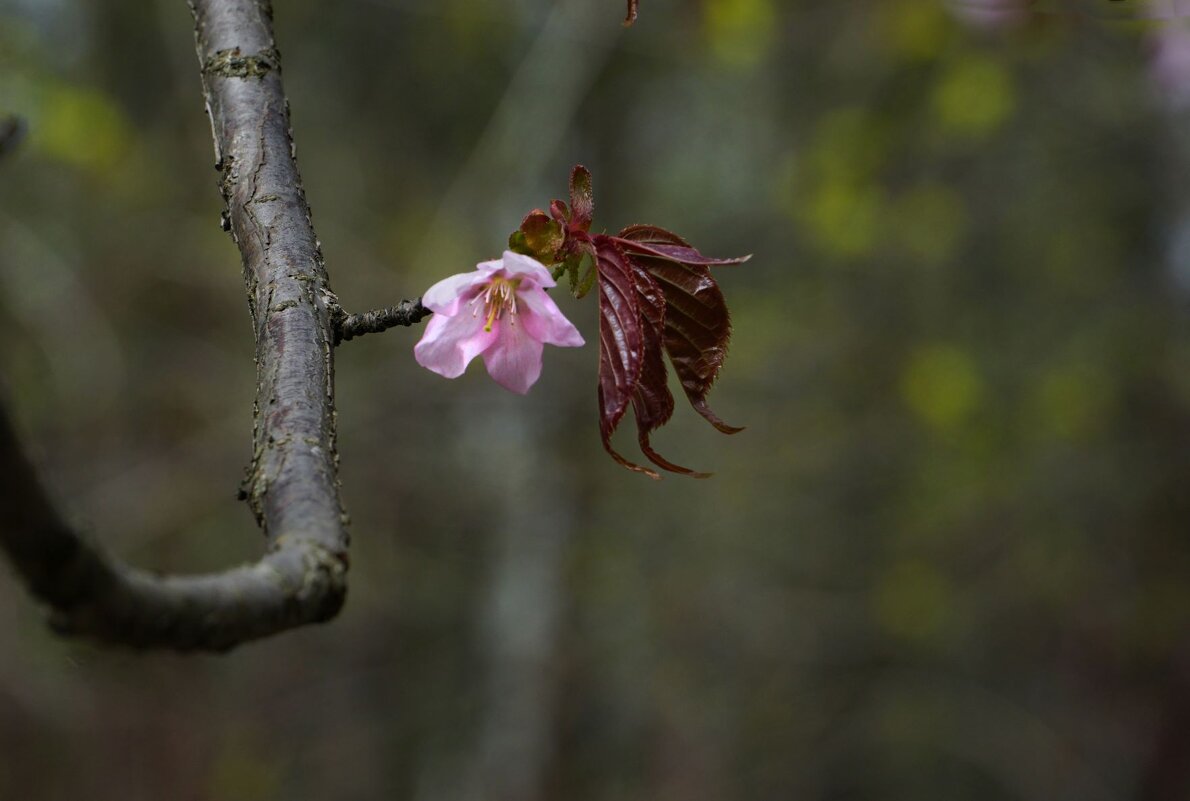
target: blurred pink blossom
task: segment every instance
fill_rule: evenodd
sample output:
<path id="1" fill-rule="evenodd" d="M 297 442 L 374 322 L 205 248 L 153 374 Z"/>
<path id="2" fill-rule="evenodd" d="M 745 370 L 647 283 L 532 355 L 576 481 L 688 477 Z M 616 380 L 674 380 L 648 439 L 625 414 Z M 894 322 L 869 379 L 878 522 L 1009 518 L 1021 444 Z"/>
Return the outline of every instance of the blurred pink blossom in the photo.
<path id="1" fill-rule="evenodd" d="M 1164 2 L 1153 2 L 1148 7 L 1148 14 L 1156 19 L 1150 38 L 1151 52 L 1149 64 L 1149 72 L 1164 101 L 1174 109 L 1190 108 L 1190 18 L 1186 17 L 1190 9 L 1190 4 L 1175 0 L 1164 0 Z"/>
<path id="2" fill-rule="evenodd" d="M 998 30 L 1016 26 L 1024 22 L 1029 14 L 1028 0 L 949 0 L 948 5 L 955 17 L 971 27 L 989 30 Z"/>
<path id="3" fill-rule="evenodd" d="M 447 378 L 459 377 L 473 358 L 482 354 L 488 372 L 497 383 L 513 392 L 525 394 L 538 379 L 542 368 L 543 343 L 572 348 L 583 345 L 583 338 L 544 290 L 555 285 L 549 271 L 535 259 L 506 250 L 501 259 L 480 263 L 475 271 L 451 276 L 433 285 L 422 298 L 423 305 L 434 313 L 414 350 L 415 358 L 419 364 Z"/>

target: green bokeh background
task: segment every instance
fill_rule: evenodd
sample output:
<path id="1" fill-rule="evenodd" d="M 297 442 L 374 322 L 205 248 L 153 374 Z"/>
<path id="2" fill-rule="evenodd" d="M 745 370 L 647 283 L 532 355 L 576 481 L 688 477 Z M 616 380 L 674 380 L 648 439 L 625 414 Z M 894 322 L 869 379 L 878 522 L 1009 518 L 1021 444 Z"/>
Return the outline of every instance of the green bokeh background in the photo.
<path id="1" fill-rule="evenodd" d="M 716 477 L 655 483 L 615 467 L 598 444 L 594 349 L 549 350 L 541 383 L 524 399 L 503 392 L 478 367 L 450 383 L 414 365 L 415 331 L 398 330 L 343 346 L 337 364 L 342 481 L 353 534 L 350 602 L 338 620 L 216 656 L 139 655 L 56 640 L 14 578 L 0 573 L 0 799 L 413 801 L 1117 800 L 1190 799 L 1190 121 L 1156 91 L 1146 71 L 1155 26 L 1138 22 L 1144 3 L 1055 2 L 1014 26 L 982 28 L 932 0 L 645 0 L 636 27 L 621 29 L 622 3 L 605 0 L 275 0 L 276 23 L 301 166 L 335 291 L 351 311 L 391 304 L 497 253 L 525 212 L 563 194 L 571 164 L 594 172 L 598 228 L 648 221 L 682 233 L 710 255 L 756 254 L 747 265 L 718 271 L 736 325 L 731 354 L 711 405 L 747 432 L 724 438 L 686 407 L 654 439 L 661 453 Z M 0 163 L 0 348 L 2 388 L 55 493 L 81 529 L 136 564 L 171 571 L 212 570 L 257 556 L 260 538 L 234 492 L 250 455 L 253 349 L 237 251 L 218 225 L 220 207 L 187 10 L 182 0 L 0 0 L 0 112 L 21 112 L 31 125 L 22 151 Z M 595 342 L 595 303 L 560 298 L 564 311 Z"/>

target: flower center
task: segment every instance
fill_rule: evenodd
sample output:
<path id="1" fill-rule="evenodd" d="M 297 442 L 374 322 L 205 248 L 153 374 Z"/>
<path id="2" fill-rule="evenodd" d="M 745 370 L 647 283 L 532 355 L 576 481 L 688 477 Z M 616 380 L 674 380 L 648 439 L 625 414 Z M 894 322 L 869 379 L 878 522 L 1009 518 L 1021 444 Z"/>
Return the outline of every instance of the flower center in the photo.
<path id="1" fill-rule="evenodd" d="M 516 291 L 522 279 L 508 279 L 497 275 L 488 286 L 486 291 L 477 296 L 476 301 L 482 299 L 486 318 L 485 331 L 491 332 L 494 321 L 502 318 L 507 313 L 514 319 L 510 320 L 510 324 L 515 324 L 515 318 L 517 311 Z"/>

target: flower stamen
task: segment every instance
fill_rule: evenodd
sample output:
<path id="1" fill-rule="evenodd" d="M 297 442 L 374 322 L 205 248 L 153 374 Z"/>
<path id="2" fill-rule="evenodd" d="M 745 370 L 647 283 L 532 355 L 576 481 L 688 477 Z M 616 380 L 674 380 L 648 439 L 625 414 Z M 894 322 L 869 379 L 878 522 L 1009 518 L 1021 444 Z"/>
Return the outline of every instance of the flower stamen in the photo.
<path id="1" fill-rule="evenodd" d="M 507 313 L 513 318 L 509 324 L 515 324 L 515 317 L 517 313 L 517 303 L 516 292 L 522 279 L 508 279 L 501 276 L 494 276 L 486 291 L 482 294 L 486 316 L 485 332 L 491 332 L 495 321 L 503 317 Z"/>

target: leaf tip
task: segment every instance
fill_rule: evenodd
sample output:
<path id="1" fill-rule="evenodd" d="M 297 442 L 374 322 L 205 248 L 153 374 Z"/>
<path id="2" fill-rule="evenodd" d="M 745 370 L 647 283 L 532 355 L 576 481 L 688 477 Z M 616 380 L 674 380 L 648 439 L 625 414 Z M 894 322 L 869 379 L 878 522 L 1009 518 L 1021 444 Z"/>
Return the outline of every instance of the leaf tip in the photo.
<path id="1" fill-rule="evenodd" d="M 730 435 L 743 431 L 746 427 L 739 427 L 728 424 L 720 418 L 712 411 L 704 398 L 690 398 L 691 406 L 714 427 L 722 433 Z"/>
<path id="2" fill-rule="evenodd" d="M 651 462 L 668 471 L 693 478 L 702 479 L 711 477 L 712 473 L 696 471 L 674 463 L 663 457 L 653 449 L 650 442 L 649 431 L 642 429 L 638 435 L 638 441 L 642 452 Z"/>
<path id="3" fill-rule="evenodd" d="M 619 465 L 633 472 L 642 474 L 659 482 L 662 478 L 661 474 L 654 470 L 642 466 L 630 461 L 611 448 L 610 444 L 605 443 L 605 449 Z"/>
<path id="4" fill-rule="evenodd" d="M 623 27 L 630 27 L 635 21 L 638 15 L 638 0 L 628 0 L 627 7 L 627 16 L 623 23 Z"/>

